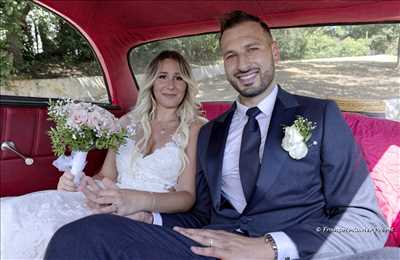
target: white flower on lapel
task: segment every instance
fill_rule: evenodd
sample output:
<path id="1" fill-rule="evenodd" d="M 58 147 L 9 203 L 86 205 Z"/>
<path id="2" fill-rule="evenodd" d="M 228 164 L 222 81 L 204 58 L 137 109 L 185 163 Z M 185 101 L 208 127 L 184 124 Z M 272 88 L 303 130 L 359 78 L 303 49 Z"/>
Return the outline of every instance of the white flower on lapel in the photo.
<path id="1" fill-rule="evenodd" d="M 297 118 L 291 126 L 284 126 L 284 132 L 285 134 L 281 145 L 284 150 L 288 152 L 290 157 L 297 160 L 304 158 L 308 152 L 308 148 L 306 144 L 311 137 L 311 132 L 316 126 L 316 124 L 301 116 L 297 116 Z"/>

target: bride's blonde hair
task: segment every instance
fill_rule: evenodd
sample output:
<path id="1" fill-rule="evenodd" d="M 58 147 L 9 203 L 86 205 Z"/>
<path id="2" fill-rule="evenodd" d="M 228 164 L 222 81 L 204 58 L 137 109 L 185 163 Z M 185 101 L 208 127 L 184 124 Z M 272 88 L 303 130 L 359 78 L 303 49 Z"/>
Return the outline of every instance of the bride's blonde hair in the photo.
<path id="1" fill-rule="evenodd" d="M 141 150 L 142 147 L 147 148 L 152 133 L 150 123 L 155 117 L 157 104 L 153 92 L 153 85 L 159 73 L 160 64 L 163 60 L 168 59 L 175 60 L 178 64 L 180 75 L 186 83 L 186 92 L 183 99 L 176 112 L 180 122 L 174 136 L 178 136 L 179 140 L 177 143 L 181 151 L 180 156 L 182 164 L 180 172 L 181 174 L 186 166 L 188 161 L 188 157 L 185 150 L 188 144 L 189 139 L 190 125 L 197 120 L 202 120 L 200 111 L 200 107 L 195 98 L 198 91 L 197 85 L 193 79 L 190 66 L 183 56 L 176 51 L 166 50 L 158 54 L 146 67 L 144 83 L 140 89 L 136 106 L 128 115 L 132 123 L 143 130 L 143 135 L 140 139 L 136 141 L 136 152 L 133 153 L 132 161 L 138 156 L 137 152 Z"/>

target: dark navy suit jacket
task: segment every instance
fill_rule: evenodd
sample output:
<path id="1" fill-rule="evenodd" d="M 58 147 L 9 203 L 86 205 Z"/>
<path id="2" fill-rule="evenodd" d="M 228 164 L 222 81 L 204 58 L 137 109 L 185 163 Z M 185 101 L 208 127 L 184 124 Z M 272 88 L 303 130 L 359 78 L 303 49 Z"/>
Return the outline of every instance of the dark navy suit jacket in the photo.
<path id="1" fill-rule="evenodd" d="M 163 225 L 167 227 L 177 226 L 218 229 L 232 231 L 239 228 L 250 236 L 261 236 L 268 232 L 283 231 L 291 238 L 298 248 L 301 257 L 316 253 L 330 232 L 318 232 L 317 227 L 334 227 L 346 210 L 355 207 L 378 216 L 379 214 L 375 207 L 361 201 L 358 205 L 349 205 L 368 175 L 367 167 L 348 127 L 335 103 L 331 101 L 293 95 L 279 88 L 266 140 L 261 167 L 256 186 L 252 196 L 242 214 L 233 209 L 221 194 L 221 172 L 224 149 L 235 106 L 222 115 L 203 126 L 199 134 L 197 157 L 197 200 L 191 212 L 180 214 L 162 214 Z M 316 127 L 312 132 L 312 136 L 308 142 L 309 150 L 305 158 L 298 160 L 293 159 L 281 147 L 284 126 L 292 125 L 298 114 L 316 123 Z M 373 189 L 365 192 L 374 196 Z"/>

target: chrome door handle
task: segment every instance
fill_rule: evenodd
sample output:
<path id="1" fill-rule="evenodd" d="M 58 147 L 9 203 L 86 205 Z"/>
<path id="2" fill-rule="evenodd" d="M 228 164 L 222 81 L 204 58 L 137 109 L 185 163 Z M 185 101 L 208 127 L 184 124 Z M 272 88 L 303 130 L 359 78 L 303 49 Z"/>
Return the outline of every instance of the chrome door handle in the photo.
<path id="1" fill-rule="evenodd" d="M 30 166 L 31 165 L 35 162 L 34 161 L 32 158 L 28 157 L 25 156 L 16 150 L 16 146 L 15 146 L 14 142 L 10 141 L 5 141 L 1 143 L 1 150 L 4 151 L 9 150 L 13 152 L 23 159 L 26 165 Z"/>

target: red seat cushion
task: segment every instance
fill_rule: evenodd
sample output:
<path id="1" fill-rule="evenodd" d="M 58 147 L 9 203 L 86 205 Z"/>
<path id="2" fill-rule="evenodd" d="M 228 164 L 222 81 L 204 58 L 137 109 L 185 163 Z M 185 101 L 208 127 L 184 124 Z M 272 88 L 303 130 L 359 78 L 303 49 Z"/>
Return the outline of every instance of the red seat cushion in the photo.
<path id="1" fill-rule="evenodd" d="M 344 117 L 351 128 L 357 142 L 360 146 L 369 169 L 373 181 L 375 185 L 375 190 L 379 206 L 389 225 L 392 229 L 387 240 L 386 245 L 391 246 L 400 246 L 400 154 L 400 123 L 393 121 L 382 119 L 372 118 L 358 114 L 352 113 L 344 113 Z"/>
<path id="2" fill-rule="evenodd" d="M 201 106 L 201 107 L 204 112 L 207 119 L 211 120 L 222 114 L 224 112 L 228 110 L 232 104 L 231 102 L 203 102 Z"/>

